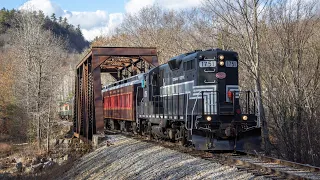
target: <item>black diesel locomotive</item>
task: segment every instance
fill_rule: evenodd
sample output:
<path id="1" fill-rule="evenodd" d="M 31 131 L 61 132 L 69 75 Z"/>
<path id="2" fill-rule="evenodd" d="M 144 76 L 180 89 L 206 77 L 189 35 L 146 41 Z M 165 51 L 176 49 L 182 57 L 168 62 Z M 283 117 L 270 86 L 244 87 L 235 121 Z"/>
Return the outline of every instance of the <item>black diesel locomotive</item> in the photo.
<path id="1" fill-rule="evenodd" d="M 103 87 L 104 107 L 104 114 L 107 127 L 129 131 L 139 132 L 143 134 L 149 134 L 156 138 L 163 138 L 178 141 L 182 144 L 190 142 L 198 149 L 203 150 L 228 150 L 252 148 L 259 148 L 261 139 L 260 132 L 260 124 L 256 115 L 254 97 L 252 92 L 239 92 L 238 69 L 238 53 L 231 51 L 224 51 L 220 49 L 211 49 L 204 51 L 196 51 L 180 55 L 171 59 L 166 63 L 152 69 L 148 73 L 141 74 L 119 81 L 107 86 Z"/>

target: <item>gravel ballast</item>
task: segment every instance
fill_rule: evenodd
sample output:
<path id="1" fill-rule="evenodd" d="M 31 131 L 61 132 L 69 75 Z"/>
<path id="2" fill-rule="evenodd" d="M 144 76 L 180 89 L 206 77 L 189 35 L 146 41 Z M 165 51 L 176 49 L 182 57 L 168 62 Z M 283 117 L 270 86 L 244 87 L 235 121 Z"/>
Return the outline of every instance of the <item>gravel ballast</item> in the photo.
<path id="1" fill-rule="evenodd" d="M 159 146 L 151 143 L 143 142 L 120 135 L 108 135 L 109 141 L 111 141 L 113 145 L 109 146 L 105 145 L 86 155 L 74 163 L 74 166 L 68 171 L 64 175 L 63 179 L 144 179 L 223 179 L 264 179 L 256 177 L 252 174 L 243 171 L 239 171 L 235 168 L 223 165 L 192 156 Z"/>

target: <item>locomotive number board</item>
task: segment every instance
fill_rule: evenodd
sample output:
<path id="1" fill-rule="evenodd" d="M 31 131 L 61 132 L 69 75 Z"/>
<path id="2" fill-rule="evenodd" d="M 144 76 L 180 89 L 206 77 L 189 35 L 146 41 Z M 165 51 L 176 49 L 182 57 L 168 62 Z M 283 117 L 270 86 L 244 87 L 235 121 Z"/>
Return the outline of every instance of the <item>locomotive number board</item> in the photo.
<path id="1" fill-rule="evenodd" d="M 199 63 L 199 67 L 216 67 L 216 61 L 200 61 Z"/>
<path id="2" fill-rule="evenodd" d="M 238 65 L 237 61 L 226 61 L 226 67 L 237 67 Z"/>

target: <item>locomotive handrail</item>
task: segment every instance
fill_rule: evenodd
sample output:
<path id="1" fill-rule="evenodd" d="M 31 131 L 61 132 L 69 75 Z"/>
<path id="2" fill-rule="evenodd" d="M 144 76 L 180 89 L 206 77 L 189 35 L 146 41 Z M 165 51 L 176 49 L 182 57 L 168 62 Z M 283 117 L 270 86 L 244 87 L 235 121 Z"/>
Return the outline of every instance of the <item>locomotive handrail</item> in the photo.
<path id="1" fill-rule="evenodd" d="M 203 93 L 202 92 L 203 91 L 198 92 L 195 103 L 194 104 L 191 114 L 191 134 L 192 136 L 193 122 L 193 116 L 194 110 L 198 100 L 199 95 Z"/>
<path id="2" fill-rule="evenodd" d="M 188 115 L 188 107 L 189 97 L 189 93 L 185 94 L 187 95 L 186 106 L 185 119 L 185 128 L 189 131 L 190 130 L 187 125 L 188 121 L 188 117 L 187 119 Z M 192 134 L 192 129 L 191 132 Z"/>
<path id="3" fill-rule="evenodd" d="M 262 98 L 260 93 L 257 91 L 250 91 L 250 94 L 254 95 L 253 96 L 254 101 L 253 104 L 254 108 L 253 106 L 254 111 L 253 112 L 257 117 L 257 123 L 256 127 L 260 128 L 261 126 L 261 122 L 260 115 L 259 106 L 258 102 L 259 104 L 258 98 Z"/>
<path id="4" fill-rule="evenodd" d="M 242 109 L 245 114 L 254 114 L 256 115 L 260 112 L 257 112 L 257 101 L 256 99 L 258 98 L 255 91 L 237 91 L 240 100 L 241 99 L 245 99 L 241 102 L 245 102 L 246 103 L 242 105 L 244 106 L 241 106 Z M 236 96 L 235 94 L 234 96 Z"/>
<path id="5" fill-rule="evenodd" d="M 191 93 L 187 93 L 185 94 L 186 96 L 186 101 L 185 112 L 184 117 L 185 115 L 185 127 L 187 130 L 191 130 L 191 128 L 188 128 L 188 110 L 189 100 L 188 100 L 190 95 L 189 94 Z M 167 96 L 169 95 L 153 95 L 153 99 L 155 97 L 159 97 L 164 96 L 162 97 L 167 97 L 166 101 L 169 101 L 168 97 Z M 164 110 L 163 112 L 163 118 L 164 116 Z M 180 116 L 179 112 L 178 115 L 179 116 Z M 178 101 L 180 101 L 179 98 Z M 168 115 L 170 114 L 168 113 L 167 113 Z M 165 102 L 167 103 L 169 102 Z"/>
<path id="6" fill-rule="evenodd" d="M 139 110 L 138 109 L 138 100 L 137 102 L 138 96 L 139 88 L 144 89 L 142 87 L 138 86 L 137 85 L 136 98 L 136 119 L 137 127 L 141 128 L 140 127 L 140 126 L 138 114 Z M 141 108 L 141 102 L 143 101 L 144 97 L 141 99 L 140 106 Z M 141 109 L 140 110 L 141 112 Z"/>

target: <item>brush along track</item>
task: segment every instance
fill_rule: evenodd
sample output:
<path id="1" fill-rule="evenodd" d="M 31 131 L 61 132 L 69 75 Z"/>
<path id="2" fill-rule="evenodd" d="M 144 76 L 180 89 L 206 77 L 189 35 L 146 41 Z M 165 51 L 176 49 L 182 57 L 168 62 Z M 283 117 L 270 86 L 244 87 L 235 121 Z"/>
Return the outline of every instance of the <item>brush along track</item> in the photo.
<path id="1" fill-rule="evenodd" d="M 131 134 L 133 133 L 122 132 L 115 130 L 109 130 L 106 132 L 112 134 L 116 133 L 120 133 L 125 136 L 142 141 L 155 144 L 167 148 L 180 152 L 188 154 L 195 157 L 199 157 L 206 160 L 223 164 L 236 167 L 241 171 L 246 171 L 253 174 L 258 177 L 260 176 L 273 179 L 320 179 L 320 168 L 312 166 L 283 160 L 260 155 L 254 154 L 238 151 L 235 153 L 215 153 L 196 150 L 192 147 L 185 147 L 169 141 L 151 139 L 145 136 L 137 135 Z"/>

